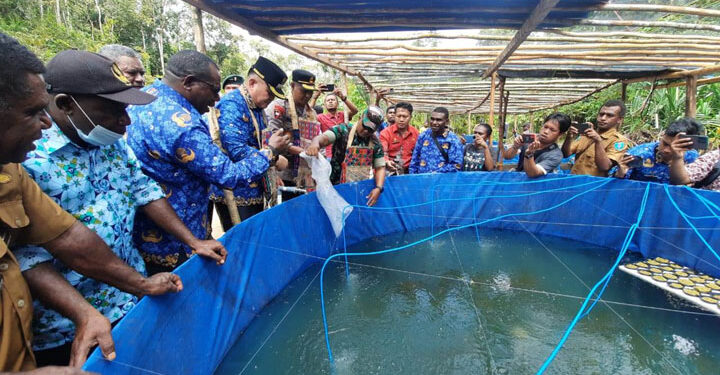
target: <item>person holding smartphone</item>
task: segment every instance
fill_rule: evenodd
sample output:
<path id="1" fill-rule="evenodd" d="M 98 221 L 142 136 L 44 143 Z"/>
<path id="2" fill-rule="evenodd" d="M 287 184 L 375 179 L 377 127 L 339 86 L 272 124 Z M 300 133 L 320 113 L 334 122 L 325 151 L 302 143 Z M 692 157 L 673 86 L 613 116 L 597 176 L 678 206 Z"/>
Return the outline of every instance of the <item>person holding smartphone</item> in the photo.
<path id="1" fill-rule="evenodd" d="M 317 120 L 319 121 L 321 128 L 321 133 L 329 130 L 334 126 L 351 121 L 353 117 L 358 111 L 357 107 L 349 99 L 346 93 L 334 85 L 320 85 L 320 90 L 315 93 L 328 92 L 324 99 L 324 107 L 327 113 L 318 112 Z M 346 121 L 344 111 L 339 111 L 339 101 L 342 101 L 348 109 L 348 117 Z M 328 146 L 324 151 L 327 158 L 332 158 L 332 147 Z"/>
<path id="2" fill-rule="evenodd" d="M 563 156 L 561 151 L 556 142 L 561 135 L 566 132 L 571 125 L 570 117 L 562 113 L 554 113 L 545 118 L 543 126 L 538 134 L 523 134 L 516 137 L 511 147 L 504 152 L 504 157 L 508 159 L 513 158 L 518 151 L 520 154 L 519 160 L 515 170 L 521 172 L 525 172 L 528 177 L 533 178 L 542 176 L 552 172 L 559 166 L 562 161 Z"/>
<path id="3" fill-rule="evenodd" d="M 670 184 L 670 164 L 673 153 L 671 145 L 677 134 L 696 135 L 702 132 L 703 126 L 692 118 L 684 118 L 675 121 L 670 124 L 658 141 L 641 144 L 629 149 L 621 159 L 616 167 L 612 168 L 609 174 L 613 177 L 642 181 Z M 698 158 L 698 151 L 689 148 L 681 160 L 683 165 L 692 163 Z"/>
<path id="4" fill-rule="evenodd" d="M 571 171 L 572 174 L 590 175 L 607 178 L 609 170 L 618 163 L 630 145 L 630 141 L 623 135 L 619 131 L 624 119 L 626 108 L 623 102 L 619 100 L 609 100 L 602 105 L 597 116 L 597 127 L 587 122 L 588 126 L 581 134 L 579 127 L 571 126 L 563 144 L 562 151 L 565 157 L 575 154 L 575 163 Z M 583 136 L 579 140 L 575 140 L 579 134 Z"/>
<path id="5" fill-rule="evenodd" d="M 683 162 L 684 155 L 690 152 L 692 147 L 698 145 L 698 143 L 707 145 L 707 141 L 692 135 L 680 132 L 674 137 L 670 145 L 671 153 L 671 159 L 669 163 L 670 175 L 670 183 L 677 185 L 689 185 L 695 188 L 717 191 L 720 191 L 720 149 L 715 149 L 704 154 L 698 157 L 694 162 L 687 164 Z"/>

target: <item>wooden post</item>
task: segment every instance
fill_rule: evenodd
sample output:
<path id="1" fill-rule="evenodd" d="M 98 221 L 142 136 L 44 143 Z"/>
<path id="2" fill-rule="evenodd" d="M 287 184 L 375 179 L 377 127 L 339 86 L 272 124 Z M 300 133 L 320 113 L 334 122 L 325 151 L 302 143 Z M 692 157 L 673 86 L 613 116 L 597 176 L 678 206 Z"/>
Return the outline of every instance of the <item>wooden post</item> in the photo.
<path id="1" fill-rule="evenodd" d="M 530 129 L 533 133 L 534 131 L 534 112 L 530 112 L 529 115 Z"/>
<path id="2" fill-rule="evenodd" d="M 621 82 L 621 99 L 625 104 L 627 97 L 627 86 L 628 84 L 623 82 L 622 84 Z"/>
<path id="3" fill-rule="evenodd" d="M 468 112 L 467 117 L 467 124 L 468 134 L 473 134 L 474 129 L 472 127 L 471 112 Z"/>
<path id="4" fill-rule="evenodd" d="M 495 73 L 491 76 L 490 99 L 489 108 L 488 123 L 492 129 L 493 126 L 494 128 L 494 122 L 495 124 L 494 118 L 495 98 L 496 82 L 497 74 Z"/>
<path id="5" fill-rule="evenodd" d="M 349 91 L 346 73 L 344 71 L 342 74 L 343 85 L 345 90 L 345 95 L 349 97 Z M 344 104 L 344 122 L 348 125 L 350 120 L 349 115 L 349 110 L 347 104 Z"/>
<path id="6" fill-rule="evenodd" d="M 697 106 L 697 76 L 688 76 L 686 79 L 686 99 L 685 106 L 686 104 L 685 112 L 685 116 L 693 118 L 696 116 Z"/>

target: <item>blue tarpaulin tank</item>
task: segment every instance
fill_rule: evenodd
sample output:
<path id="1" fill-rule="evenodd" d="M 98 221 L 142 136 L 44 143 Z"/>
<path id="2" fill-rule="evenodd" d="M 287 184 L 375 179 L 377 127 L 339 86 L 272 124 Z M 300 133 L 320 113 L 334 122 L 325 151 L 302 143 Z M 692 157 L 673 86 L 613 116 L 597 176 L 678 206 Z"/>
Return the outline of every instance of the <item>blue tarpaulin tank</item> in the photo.
<path id="1" fill-rule="evenodd" d="M 104 374 L 212 374 L 231 346 L 257 314 L 303 270 L 343 248 L 343 238 L 336 239 L 328 219 L 313 193 L 290 201 L 253 217 L 232 229 L 221 240 L 229 251 L 227 263 L 220 267 L 209 261 L 195 257 L 176 270 L 184 282 L 185 289 L 180 294 L 157 297 L 146 297 L 113 329 L 117 358 L 114 362 L 105 361 L 96 349 L 84 368 Z M 647 183 L 585 176 L 551 175 L 531 181 L 522 173 L 501 173 L 469 173 L 410 175 L 389 178 L 376 208 L 356 207 L 346 221 L 346 242 L 351 245 L 372 237 L 396 232 L 430 228 L 444 229 L 471 224 L 510 213 L 538 211 L 557 205 L 558 207 L 535 214 L 512 216 L 483 224 L 490 228 L 528 231 L 619 249 L 631 225 L 635 222 Z M 720 275 L 720 260 L 711 248 L 720 245 L 717 217 L 720 198 L 718 193 L 650 183 L 647 209 L 629 249 L 648 257 L 660 256 L 716 277 Z M 351 204 L 363 205 L 374 184 L 370 181 L 337 186 L 337 190 Z"/>

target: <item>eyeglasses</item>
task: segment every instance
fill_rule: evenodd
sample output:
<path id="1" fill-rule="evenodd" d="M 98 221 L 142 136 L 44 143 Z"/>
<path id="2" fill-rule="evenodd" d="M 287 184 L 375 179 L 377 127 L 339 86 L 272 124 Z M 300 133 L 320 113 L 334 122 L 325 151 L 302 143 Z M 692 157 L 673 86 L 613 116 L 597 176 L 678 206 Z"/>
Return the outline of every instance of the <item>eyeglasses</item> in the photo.
<path id="1" fill-rule="evenodd" d="M 218 93 L 220 92 L 221 88 L 219 85 L 214 85 L 204 80 L 197 77 L 194 77 L 196 80 L 207 85 L 212 91 L 212 92 L 217 94 Z"/>

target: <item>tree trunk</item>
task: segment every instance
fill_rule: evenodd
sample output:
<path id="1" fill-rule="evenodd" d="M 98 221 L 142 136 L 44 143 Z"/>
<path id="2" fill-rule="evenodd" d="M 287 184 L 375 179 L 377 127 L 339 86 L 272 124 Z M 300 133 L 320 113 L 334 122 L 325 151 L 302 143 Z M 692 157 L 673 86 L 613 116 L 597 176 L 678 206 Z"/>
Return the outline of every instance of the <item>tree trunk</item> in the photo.
<path id="1" fill-rule="evenodd" d="M 61 24 L 62 24 L 62 17 L 60 7 L 60 0 L 55 0 L 56 10 L 56 21 L 58 25 Z"/>
<path id="2" fill-rule="evenodd" d="M 203 24 L 202 15 L 202 10 L 196 7 L 193 7 L 192 15 L 193 23 L 194 43 L 195 41 L 196 50 L 204 54 L 207 54 Z"/>
<path id="3" fill-rule="evenodd" d="M 95 4 L 98 15 L 98 25 L 100 30 L 101 36 L 104 32 L 103 30 L 102 17 L 102 11 L 99 2 L 99 0 L 95 0 Z"/>
<path id="4" fill-rule="evenodd" d="M 39 0 L 39 5 L 40 17 L 41 19 L 44 18 L 44 5 L 43 1 L 45 0 Z"/>
<path id="5" fill-rule="evenodd" d="M 157 41 L 160 60 L 160 65 L 161 70 L 160 74 L 164 74 L 165 69 L 164 62 L 164 47 L 163 34 L 162 36 L 163 31 L 159 29 L 156 32 Z"/>

